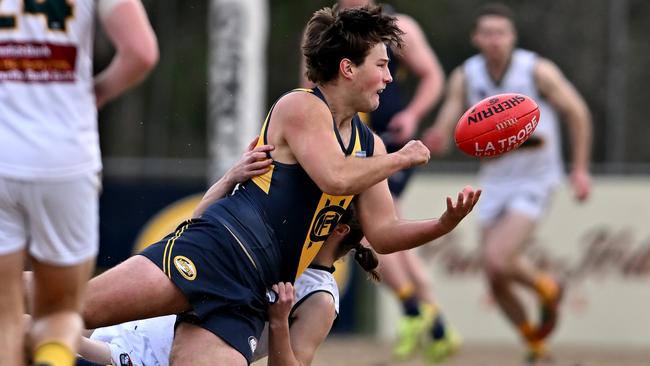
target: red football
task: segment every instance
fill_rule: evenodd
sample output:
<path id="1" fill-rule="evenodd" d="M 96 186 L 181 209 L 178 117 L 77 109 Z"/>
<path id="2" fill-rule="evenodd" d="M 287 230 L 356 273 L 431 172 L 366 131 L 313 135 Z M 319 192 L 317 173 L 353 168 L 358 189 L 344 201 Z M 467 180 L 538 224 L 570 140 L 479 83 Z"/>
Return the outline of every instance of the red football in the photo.
<path id="1" fill-rule="evenodd" d="M 533 133 L 539 121 L 540 116 L 539 107 L 533 99 L 523 94 L 507 93 L 492 96 L 482 100 L 471 107 L 464 113 L 458 122 L 455 131 L 455 142 L 459 149 L 470 156 L 479 157 L 492 157 L 497 156 L 517 148 Z"/>

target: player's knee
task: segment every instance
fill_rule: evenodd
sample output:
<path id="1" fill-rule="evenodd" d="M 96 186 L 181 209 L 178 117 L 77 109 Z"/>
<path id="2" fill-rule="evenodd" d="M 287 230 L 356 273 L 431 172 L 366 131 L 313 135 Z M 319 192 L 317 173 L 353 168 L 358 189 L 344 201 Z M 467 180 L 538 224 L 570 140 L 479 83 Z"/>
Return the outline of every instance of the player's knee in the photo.
<path id="1" fill-rule="evenodd" d="M 106 314 L 111 312 L 106 309 L 110 309 L 110 304 L 101 304 L 101 301 L 98 301 L 97 297 L 87 296 L 80 312 L 81 317 L 84 323 L 86 328 L 90 329 L 94 329 L 103 326 L 107 323 Z"/>
<path id="2" fill-rule="evenodd" d="M 49 337 L 59 339 L 67 344 L 76 344 L 79 336 L 84 326 L 82 319 L 75 311 L 62 311 L 54 313 L 40 316 L 32 318 L 30 333 L 31 343 L 36 344 Z"/>
<path id="3" fill-rule="evenodd" d="M 489 279 L 492 280 L 492 278 L 497 279 L 501 277 L 506 277 L 508 272 L 508 266 L 507 262 L 505 258 L 493 255 L 486 254 L 483 259 L 483 267 L 486 274 Z"/>
<path id="4" fill-rule="evenodd" d="M 496 275 L 493 274 L 488 276 L 488 283 L 491 290 L 494 294 L 498 294 L 502 292 L 507 291 L 509 287 L 509 281 L 506 276 Z"/>
<path id="5" fill-rule="evenodd" d="M 486 249 L 483 254 L 483 265 L 486 275 L 490 278 L 508 277 L 512 270 L 512 261 L 510 257 L 497 250 L 492 250 Z"/>

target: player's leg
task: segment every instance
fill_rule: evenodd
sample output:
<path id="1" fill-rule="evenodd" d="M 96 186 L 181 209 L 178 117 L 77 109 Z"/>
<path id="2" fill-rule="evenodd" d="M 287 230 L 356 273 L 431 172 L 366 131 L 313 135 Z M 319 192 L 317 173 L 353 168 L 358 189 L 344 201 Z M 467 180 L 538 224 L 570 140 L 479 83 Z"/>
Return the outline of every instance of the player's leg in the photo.
<path id="1" fill-rule="evenodd" d="M 94 266 L 94 259 L 98 250 L 98 210 L 99 180 L 96 174 L 89 174 L 82 177 L 64 181 L 24 183 L 22 202 L 26 212 L 26 226 L 30 232 L 29 254 L 33 268 L 33 315 L 29 338 L 33 362 L 54 366 L 74 364 L 77 346 L 83 323 L 79 314 L 85 287 Z"/>
<path id="2" fill-rule="evenodd" d="M 231 365 L 235 366 L 240 365 L 244 366 L 248 364 L 247 359 L 238 351 L 212 332 L 193 324 L 181 322 L 176 329 L 170 359 L 170 366 L 181 366 L 190 365 L 194 366 L 213 365 Z"/>
<path id="3" fill-rule="evenodd" d="M 490 226 L 483 227 L 481 236 L 484 267 L 490 287 L 496 300 L 513 324 L 518 325 L 525 321 L 526 317 L 522 306 L 512 291 L 511 286 L 513 281 L 518 280 L 524 283 L 532 283 L 533 273 L 521 273 L 522 268 L 516 266 L 518 258 L 522 253 L 524 244 L 534 230 L 534 222 L 527 217 L 516 213 L 508 212 Z"/>
<path id="4" fill-rule="evenodd" d="M 407 250 L 409 251 L 397 252 L 401 255 L 400 259 L 410 281 L 414 285 L 417 297 L 423 302 L 430 304 L 435 304 L 435 299 L 432 288 L 432 282 L 431 282 L 424 263 L 418 255 L 417 250 Z"/>
<path id="5" fill-rule="evenodd" d="M 393 292 L 400 301 L 403 315 L 400 321 L 398 332 L 398 340 L 393 350 L 396 357 L 407 358 L 424 340 L 436 342 L 427 342 L 427 353 L 436 359 L 443 359 L 449 352 L 450 348 L 448 344 L 441 348 L 438 341 L 445 338 L 445 324 L 440 310 L 435 301 L 430 280 L 423 262 L 419 258 L 414 250 L 410 250 L 380 256 L 380 272 L 383 281 Z M 461 340 L 453 334 L 454 345 L 458 346 Z M 399 202 L 395 201 L 397 207 Z"/>
<path id="6" fill-rule="evenodd" d="M 380 265 L 379 270 L 383 283 L 387 285 L 400 302 L 402 314 L 398 328 L 398 338 L 393 350 L 395 357 L 404 358 L 410 356 L 418 346 L 431 322 L 430 314 L 424 311 L 417 289 L 408 272 L 406 269 L 407 263 L 405 259 L 406 252 L 398 252 L 379 256 Z"/>
<path id="7" fill-rule="evenodd" d="M 380 264 L 378 270 L 382 278 L 382 283 L 386 285 L 396 296 L 399 300 L 401 304 L 403 315 L 416 316 L 420 315 L 420 311 L 419 307 L 420 303 L 419 295 L 415 285 L 411 280 L 410 276 L 406 268 L 405 252 L 397 252 L 395 253 L 378 255 Z M 365 245 L 369 245 L 366 241 Z"/>
<path id="8" fill-rule="evenodd" d="M 0 178 L 0 279 L 2 279 L 2 293 L 0 297 L 0 337 L 1 363 L 12 366 L 24 364 L 24 332 L 25 328 L 23 320 L 24 305 L 23 294 L 24 288 L 21 275 L 24 265 L 25 252 L 24 248 L 27 242 L 27 234 L 25 228 L 25 213 L 20 203 L 20 193 L 23 185 L 19 182 Z"/>
<path id="9" fill-rule="evenodd" d="M 136 255 L 92 279 L 88 285 L 85 304 L 82 313 L 87 328 L 94 328 L 108 326 L 133 320 L 178 313 L 189 309 L 190 305 L 183 294 L 160 269 L 158 266 L 142 255 Z"/>
<path id="10" fill-rule="evenodd" d="M 24 264 L 24 251 L 21 250 L 11 253 L 0 255 L 0 277 L 2 280 L 2 294 L 0 297 L 0 330 L 0 350 L 2 350 L 2 365 L 17 366 L 24 364 L 24 326 L 23 317 L 24 309 L 22 276 L 22 271 Z"/>
<path id="11" fill-rule="evenodd" d="M 424 263 L 418 255 L 417 250 L 401 251 L 401 264 L 407 274 L 409 281 L 414 284 L 415 291 L 420 302 L 420 309 L 427 321 L 428 326 L 424 334 L 426 341 L 424 348 L 425 355 L 430 361 L 439 362 L 451 355 L 461 346 L 462 341 L 457 331 L 447 322 L 439 305 L 436 301 L 433 292 L 433 286 Z"/>
<path id="12" fill-rule="evenodd" d="M 516 281 L 532 287 L 536 273 L 530 268 L 518 266 L 518 261 L 524 249 L 525 244 L 535 228 L 535 222 L 527 216 L 516 212 L 511 211 L 505 213 L 491 225 L 483 228 L 482 235 L 482 251 L 486 275 L 494 299 L 508 320 L 517 330 L 531 351 L 534 350 L 542 352 L 543 344 L 536 338 L 536 328 L 528 318 L 522 302 L 514 292 L 512 286 Z"/>
<path id="13" fill-rule="evenodd" d="M 34 292 L 33 307 L 32 311 L 33 317 L 30 334 L 30 343 L 35 364 L 46 361 L 53 365 L 74 365 L 76 348 L 84 325 L 79 314 L 82 304 L 83 294 L 86 283 L 94 266 L 94 258 L 83 263 L 73 266 L 59 266 L 33 261 L 34 276 L 33 280 Z"/>
<path id="14" fill-rule="evenodd" d="M 562 294 L 562 286 L 553 276 L 528 262 L 523 255 L 518 255 L 513 264 L 513 278 L 536 292 L 540 306 L 540 323 L 537 327 L 537 337 L 542 339 L 548 337 L 554 329 L 558 320 L 559 304 Z M 541 218 L 551 200 L 552 188 L 542 184 L 531 183 L 521 188 L 508 203 L 509 210 L 527 216 L 535 222 Z"/>

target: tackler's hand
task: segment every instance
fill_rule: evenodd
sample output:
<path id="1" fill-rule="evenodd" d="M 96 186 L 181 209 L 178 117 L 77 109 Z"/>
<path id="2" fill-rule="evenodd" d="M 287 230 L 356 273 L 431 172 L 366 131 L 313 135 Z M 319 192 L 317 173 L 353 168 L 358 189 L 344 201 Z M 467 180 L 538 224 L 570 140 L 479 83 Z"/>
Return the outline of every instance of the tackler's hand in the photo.
<path id="1" fill-rule="evenodd" d="M 277 301 L 268 307 L 269 322 L 288 322 L 289 315 L 293 306 L 295 296 L 294 289 L 291 283 L 288 282 L 284 283 L 281 282 L 272 286 L 272 290 L 277 294 Z"/>
<path id="2" fill-rule="evenodd" d="M 273 160 L 268 157 L 268 153 L 274 150 L 274 145 L 261 145 L 257 146 L 258 138 L 256 137 L 249 145 L 247 150 L 240 159 L 226 174 L 228 180 L 234 184 L 244 182 L 253 177 L 264 174 L 268 171 Z"/>

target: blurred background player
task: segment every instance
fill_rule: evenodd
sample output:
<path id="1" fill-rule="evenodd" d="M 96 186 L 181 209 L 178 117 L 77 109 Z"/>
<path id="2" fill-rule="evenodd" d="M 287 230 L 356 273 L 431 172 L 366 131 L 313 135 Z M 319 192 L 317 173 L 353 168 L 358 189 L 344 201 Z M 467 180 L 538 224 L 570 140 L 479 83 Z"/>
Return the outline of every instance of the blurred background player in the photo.
<path id="1" fill-rule="evenodd" d="M 141 3 L 137 0 L 80 0 L 73 2 L 62 0 L 29 1 L 7 0 L 0 3 L 0 157 L 0 276 L 3 280 L 3 293 L 0 299 L 0 344 L 3 365 L 24 365 L 26 347 L 34 364 L 52 366 L 73 365 L 79 335 L 83 326 L 79 313 L 86 283 L 92 271 L 98 247 L 98 203 L 101 163 L 97 130 L 97 108 L 141 81 L 154 66 L 158 58 L 157 42 Z M 96 12 L 117 52 L 109 66 L 93 79 L 92 65 L 94 23 Z M 26 345 L 23 339 L 23 288 L 21 275 L 26 257 L 34 272 L 34 318 Z"/>
<path id="2" fill-rule="evenodd" d="M 478 10 L 471 36 L 472 43 L 481 52 L 466 61 L 451 74 L 445 101 L 433 126 L 425 133 L 424 140 L 433 152 L 439 154 L 447 150 L 450 136 L 459 117 L 467 107 L 490 95 L 508 92 L 517 92 L 531 96 L 540 106 L 541 119 L 535 132 L 519 149 L 497 158 L 482 160 L 479 176 L 485 195 L 478 212 L 481 229 L 482 254 L 485 272 L 494 298 L 507 318 L 516 328 L 527 345 L 531 360 L 545 355 L 544 340 L 554 328 L 557 317 L 557 308 L 562 292 L 561 284 L 549 274 L 531 265 L 524 257 L 525 246 L 550 202 L 553 191 L 560 182 L 563 174 L 560 140 L 557 121 L 560 114 L 570 129 L 572 155 L 571 180 L 576 199 L 581 202 L 588 198 L 591 188 L 589 169 L 591 141 L 591 117 L 583 99 L 554 63 L 526 50 L 515 48 L 517 37 L 513 15 L 509 8 L 500 4 L 489 4 Z M 541 308 L 541 324 L 535 326 L 526 315 L 521 299 L 514 293 L 512 286 L 516 282 L 536 292 Z"/>
<path id="3" fill-rule="evenodd" d="M 441 95 L 444 83 L 444 71 L 418 23 L 410 16 L 398 13 L 389 5 L 382 4 L 383 11 L 396 17 L 398 26 L 403 32 L 403 48 L 398 51 L 388 47 L 389 60 L 388 67 L 395 80 L 387 86 L 380 96 L 380 106 L 372 112 L 360 114 L 362 120 L 378 134 L 386 146 L 388 153 L 397 151 L 416 135 L 420 121 L 438 101 Z M 403 315 L 400 320 L 397 343 L 394 348 L 394 355 L 400 358 L 407 358 L 421 345 L 421 341 L 426 340 L 425 355 L 434 362 L 445 357 L 459 346 L 460 340 L 453 329 L 446 331 L 445 323 L 433 296 L 432 289 L 425 266 L 414 251 L 403 251 L 379 256 L 381 260 L 380 272 L 385 283 L 400 301 Z M 396 173 L 388 178 L 389 189 L 399 211 L 399 197 L 405 189 L 414 169 L 410 168 Z M 407 103 L 407 95 L 403 83 L 409 71 L 418 78 L 418 83 L 412 98 Z M 370 0 L 339 0 L 338 4 L 341 9 L 363 6 L 376 3 Z M 311 86 L 303 71 L 301 78 L 303 86 Z"/>

